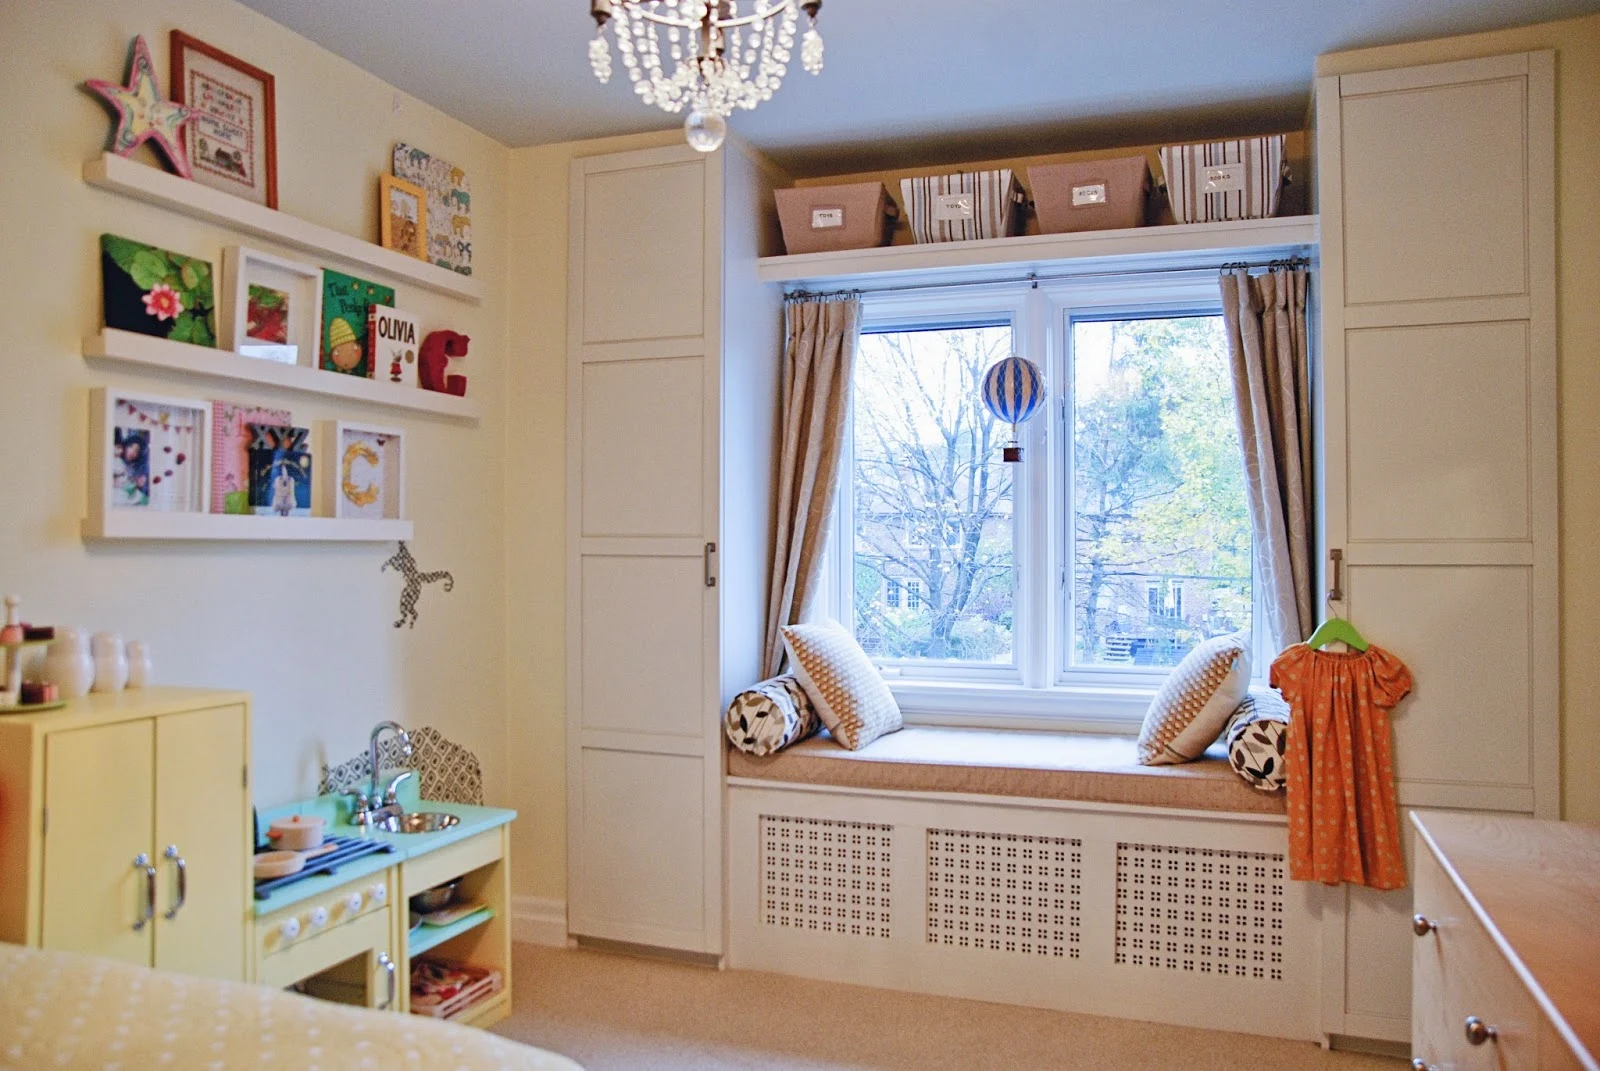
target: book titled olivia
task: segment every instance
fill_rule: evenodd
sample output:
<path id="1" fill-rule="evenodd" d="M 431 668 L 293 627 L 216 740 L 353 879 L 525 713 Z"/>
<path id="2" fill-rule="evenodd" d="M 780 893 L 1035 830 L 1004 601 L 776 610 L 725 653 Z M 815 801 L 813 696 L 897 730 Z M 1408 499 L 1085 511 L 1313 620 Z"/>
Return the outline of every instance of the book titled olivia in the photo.
<path id="1" fill-rule="evenodd" d="M 416 316 L 385 305 L 374 305 L 369 308 L 367 336 L 374 378 L 386 378 L 394 384 L 406 383 L 415 386 L 418 382 L 416 366 L 420 337 Z"/>

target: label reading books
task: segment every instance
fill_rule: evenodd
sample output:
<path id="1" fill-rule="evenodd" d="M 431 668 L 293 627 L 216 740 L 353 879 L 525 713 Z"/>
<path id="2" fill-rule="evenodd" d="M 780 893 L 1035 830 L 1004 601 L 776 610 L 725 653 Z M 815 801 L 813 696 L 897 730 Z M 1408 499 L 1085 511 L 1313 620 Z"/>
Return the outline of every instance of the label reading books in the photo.
<path id="1" fill-rule="evenodd" d="M 1212 166 L 1205 169 L 1202 193 L 1218 193 L 1244 190 L 1246 164 L 1242 163 Z"/>
<path id="2" fill-rule="evenodd" d="M 1105 204 L 1107 200 L 1105 183 L 1096 183 L 1073 187 L 1071 201 L 1072 207 L 1079 207 Z"/>

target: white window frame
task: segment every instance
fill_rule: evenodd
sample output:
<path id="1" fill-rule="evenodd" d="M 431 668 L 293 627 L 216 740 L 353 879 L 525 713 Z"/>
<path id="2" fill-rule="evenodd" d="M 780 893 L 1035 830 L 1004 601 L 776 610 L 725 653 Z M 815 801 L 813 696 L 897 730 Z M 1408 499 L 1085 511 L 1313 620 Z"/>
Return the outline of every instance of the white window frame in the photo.
<path id="1" fill-rule="evenodd" d="M 1221 301 L 1214 272 L 1085 276 L 1063 281 L 873 292 L 862 295 L 863 333 L 1011 320 L 1016 351 L 1042 366 L 1050 393 L 1045 407 L 1018 430 L 1024 458 L 1013 478 L 1013 550 L 1018 580 L 1013 611 L 1016 622 L 1012 666 L 874 658 L 910 722 L 1126 733 L 1136 731 L 1148 705 L 1170 668 L 1070 666 L 1072 555 L 1071 494 L 1072 399 L 1062 387 L 1071 383 L 1070 320 L 1073 316 L 1219 315 Z M 826 550 L 823 589 L 813 617 L 830 617 L 853 629 L 854 523 L 854 412 L 845 428 L 844 471 Z M 1260 626 L 1265 620 L 1254 576 L 1253 684 L 1264 683 L 1269 657 Z"/>

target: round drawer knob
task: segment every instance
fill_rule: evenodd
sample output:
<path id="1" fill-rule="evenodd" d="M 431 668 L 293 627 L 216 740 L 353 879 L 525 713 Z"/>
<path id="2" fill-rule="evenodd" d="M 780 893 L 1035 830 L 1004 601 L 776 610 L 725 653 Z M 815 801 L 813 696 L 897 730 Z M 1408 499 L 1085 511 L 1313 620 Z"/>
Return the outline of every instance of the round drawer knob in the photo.
<path id="1" fill-rule="evenodd" d="M 361 893 L 357 892 L 352 892 L 345 898 L 345 906 L 348 912 L 353 913 L 357 912 L 362 908 L 363 900 Z"/>
<path id="2" fill-rule="evenodd" d="M 312 928 L 319 928 L 325 925 L 328 919 L 328 911 L 326 907 L 319 906 L 312 909 L 308 915 L 308 922 Z"/>
<path id="3" fill-rule="evenodd" d="M 1416 1057 L 1411 1060 L 1410 1066 L 1413 1071 L 1437 1071 L 1436 1065 L 1430 1065 L 1420 1057 Z"/>
<path id="4" fill-rule="evenodd" d="M 1468 1016 L 1465 1021 L 1465 1035 L 1467 1040 L 1471 1045 L 1478 1046 L 1490 1041 L 1497 1041 L 1498 1033 L 1496 1028 L 1485 1023 L 1478 1016 Z"/>
<path id="5" fill-rule="evenodd" d="M 299 919 L 295 918 L 290 918 L 284 920 L 279 927 L 279 934 L 282 939 L 287 941 L 292 940 L 299 936 L 301 929 L 301 925 Z"/>
<path id="6" fill-rule="evenodd" d="M 1419 937 L 1425 937 L 1437 931 L 1437 924 L 1421 913 L 1412 915 L 1412 928 L 1415 935 Z"/>
<path id="7" fill-rule="evenodd" d="M 373 902 L 377 904 L 382 904 L 386 902 L 387 892 L 385 884 L 375 884 L 369 889 L 369 894 Z"/>

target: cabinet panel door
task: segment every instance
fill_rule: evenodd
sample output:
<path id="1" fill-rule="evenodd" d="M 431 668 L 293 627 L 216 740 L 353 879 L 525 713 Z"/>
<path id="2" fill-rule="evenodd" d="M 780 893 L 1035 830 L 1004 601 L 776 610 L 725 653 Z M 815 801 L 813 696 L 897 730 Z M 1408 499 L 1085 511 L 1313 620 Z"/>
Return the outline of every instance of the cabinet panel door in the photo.
<path id="1" fill-rule="evenodd" d="M 698 160 L 582 174 L 582 342 L 591 343 L 696 336 L 704 331 L 705 164 Z"/>
<path id="2" fill-rule="evenodd" d="M 134 866 L 135 856 L 152 852 L 153 792 L 153 723 L 148 719 L 55 733 L 47 737 L 45 791 L 48 823 L 44 841 L 42 946 L 85 953 L 146 965 L 151 962 L 153 923 L 134 929 L 145 912 L 146 874 Z"/>
<path id="3" fill-rule="evenodd" d="M 590 363 L 581 366 L 581 511 L 583 536 L 700 537 L 705 530 L 706 457 L 706 362 L 701 356 Z"/>
<path id="4" fill-rule="evenodd" d="M 158 968 L 221 979 L 246 980 L 247 918 L 252 896 L 247 874 L 250 854 L 249 803 L 243 775 L 247 752 L 245 708 L 237 706 L 162 716 L 155 721 L 155 837 L 153 847 L 159 874 L 154 962 Z M 187 875 L 187 896 L 170 920 L 165 915 L 177 903 L 178 879 L 176 860 L 167 855 L 170 846 L 183 859 Z"/>
<path id="5" fill-rule="evenodd" d="M 581 567 L 581 601 L 582 729 L 703 737 L 708 711 L 716 706 L 715 696 L 706 696 L 705 616 L 707 607 L 701 554 L 690 557 L 658 555 L 584 555 Z"/>

